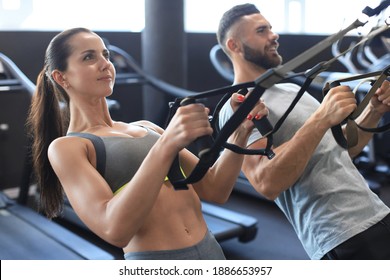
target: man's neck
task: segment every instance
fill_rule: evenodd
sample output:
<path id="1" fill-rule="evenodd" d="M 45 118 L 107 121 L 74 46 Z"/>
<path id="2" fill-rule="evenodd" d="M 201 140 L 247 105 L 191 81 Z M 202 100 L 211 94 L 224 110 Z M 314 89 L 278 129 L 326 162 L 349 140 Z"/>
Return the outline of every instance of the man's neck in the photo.
<path id="1" fill-rule="evenodd" d="M 242 83 L 247 82 L 253 81 L 255 80 L 264 73 L 267 72 L 263 69 L 251 67 L 241 67 L 237 69 L 235 69 L 234 84 Z"/>

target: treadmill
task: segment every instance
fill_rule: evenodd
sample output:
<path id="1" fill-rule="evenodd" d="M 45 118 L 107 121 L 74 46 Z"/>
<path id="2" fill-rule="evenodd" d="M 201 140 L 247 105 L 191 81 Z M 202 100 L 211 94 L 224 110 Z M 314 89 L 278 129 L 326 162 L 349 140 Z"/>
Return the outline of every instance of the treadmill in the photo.
<path id="1" fill-rule="evenodd" d="M 4 192 L 0 192 L 0 259 L 3 260 L 112 260 L 116 258 L 113 255 L 92 243 L 84 239 L 62 226 L 50 220 L 28 207 L 20 204 L 14 200 L 9 198 Z"/>

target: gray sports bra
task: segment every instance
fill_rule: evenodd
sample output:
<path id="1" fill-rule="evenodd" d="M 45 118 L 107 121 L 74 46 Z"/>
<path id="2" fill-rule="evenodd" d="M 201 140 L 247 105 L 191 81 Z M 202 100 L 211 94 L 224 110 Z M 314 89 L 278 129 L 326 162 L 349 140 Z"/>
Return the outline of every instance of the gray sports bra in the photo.
<path id="1" fill-rule="evenodd" d="M 146 156 L 159 137 L 159 134 L 147 128 L 147 133 L 145 136 L 136 138 L 115 136 L 97 136 L 93 134 L 72 132 L 67 134 L 69 136 L 75 136 L 89 139 L 93 144 L 96 152 L 97 168 L 98 172 L 105 178 L 114 193 L 116 192 L 134 176 Z"/>

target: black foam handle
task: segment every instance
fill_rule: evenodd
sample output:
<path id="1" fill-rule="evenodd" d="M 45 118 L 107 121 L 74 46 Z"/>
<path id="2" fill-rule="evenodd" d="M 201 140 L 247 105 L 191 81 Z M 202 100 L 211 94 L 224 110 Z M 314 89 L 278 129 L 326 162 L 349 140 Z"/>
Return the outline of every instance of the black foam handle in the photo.
<path id="1" fill-rule="evenodd" d="M 327 83 L 326 84 L 323 89 L 323 96 L 324 96 L 328 93 L 330 89 L 341 85 L 339 81 L 332 81 L 330 84 L 329 82 Z"/>
<path id="2" fill-rule="evenodd" d="M 273 130 L 273 127 L 266 116 L 265 116 L 258 120 L 257 119 L 253 119 L 255 126 L 260 132 L 263 137 L 265 137 L 269 135 Z M 243 94 L 249 93 L 247 88 L 243 88 L 239 90 L 238 93 Z"/>
<path id="3" fill-rule="evenodd" d="M 213 141 L 214 142 L 212 137 L 208 135 L 203 136 L 199 137 L 194 141 L 194 143 L 198 151 L 198 156 L 199 158 L 203 156 L 202 155 L 206 153 L 210 150 L 213 145 Z M 184 106 L 196 103 L 195 99 L 191 97 L 186 97 L 188 98 L 184 98 L 180 103 L 180 106 Z"/>
<path id="4" fill-rule="evenodd" d="M 341 124 L 339 124 L 332 127 L 331 128 L 332 133 L 337 143 L 342 147 L 346 149 L 348 148 L 348 143 L 345 137 L 344 136 L 342 129 Z M 341 85 L 339 81 L 333 81 L 333 82 L 326 84 L 325 88 L 324 89 L 324 96 L 327 94 L 330 89 Z"/>
<path id="5" fill-rule="evenodd" d="M 271 124 L 266 116 L 265 116 L 258 120 L 254 119 L 253 121 L 255 125 L 255 126 L 260 132 L 263 137 L 265 137 L 269 135 L 273 130 L 273 128 L 272 124 Z"/>
<path id="6" fill-rule="evenodd" d="M 339 81 L 334 81 L 330 83 L 330 88 L 333 88 L 341 85 Z"/>

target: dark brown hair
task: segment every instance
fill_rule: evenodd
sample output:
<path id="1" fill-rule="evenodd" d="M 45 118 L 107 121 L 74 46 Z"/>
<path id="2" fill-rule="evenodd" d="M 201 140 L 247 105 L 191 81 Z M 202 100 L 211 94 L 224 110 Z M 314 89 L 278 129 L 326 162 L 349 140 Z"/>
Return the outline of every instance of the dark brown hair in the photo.
<path id="1" fill-rule="evenodd" d="M 246 15 L 252 15 L 250 14 L 260 13 L 260 12 L 256 7 L 255 5 L 247 3 L 248 4 L 237 5 L 225 12 L 220 20 L 218 28 L 217 34 L 216 34 L 218 42 L 222 48 L 224 50 L 225 50 L 225 46 L 226 34 L 231 27 L 235 23 L 242 17 Z"/>
<path id="2" fill-rule="evenodd" d="M 63 88 L 53 80 L 51 74 L 53 70 L 66 71 L 68 59 L 72 52 L 72 46 L 68 43 L 71 37 L 81 32 L 94 33 L 88 29 L 82 28 L 75 28 L 61 32 L 52 39 L 47 48 L 44 61 L 44 67 L 38 75 L 36 89 L 33 96 L 28 118 L 28 125 L 33 142 L 32 147 L 32 160 L 35 176 L 40 193 L 40 207 L 49 218 L 55 217 L 62 211 L 63 201 L 63 191 L 60 183 L 53 169 L 50 164 L 47 153 L 50 143 L 57 138 L 64 135 L 69 121 L 69 114 L 68 110 L 69 98 Z"/>

